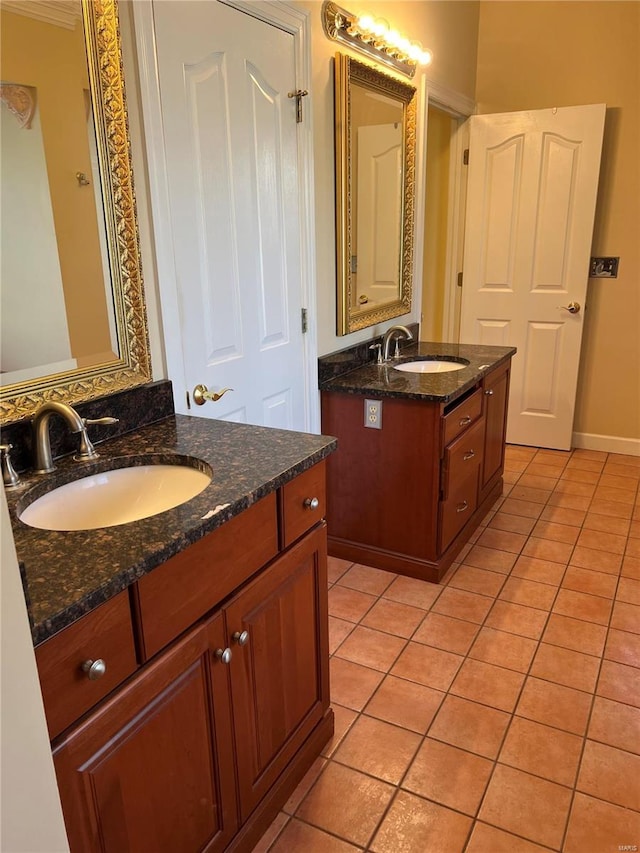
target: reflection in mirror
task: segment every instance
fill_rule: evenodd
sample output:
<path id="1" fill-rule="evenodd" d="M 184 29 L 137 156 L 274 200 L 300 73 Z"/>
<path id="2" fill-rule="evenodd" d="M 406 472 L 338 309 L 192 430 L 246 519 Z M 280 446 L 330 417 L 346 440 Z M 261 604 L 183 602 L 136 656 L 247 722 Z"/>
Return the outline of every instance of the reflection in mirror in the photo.
<path id="1" fill-rule="evenodd" d="M 409 312 L 411 308 L 413 241 L 413 214 L 415 159 L 415 88 L 339 53 L 335 63 L 336 201 L 336 240 L 338 259 L 338 334 L 342 335 Z"/>
<path id="2" fill-rule="evenodd" d="M 2 217 L 0 287 L 1 399 L 3 423 L 29 416 L 41 402 L 50 398 L 76 402 L 148 381 L 150 372 L 125 111 L 115 0 L 82 3 L 78 0 L 49 4 L 4 0 L 1 10 L 0 96 L 1 170 L 0 198 Z"/>

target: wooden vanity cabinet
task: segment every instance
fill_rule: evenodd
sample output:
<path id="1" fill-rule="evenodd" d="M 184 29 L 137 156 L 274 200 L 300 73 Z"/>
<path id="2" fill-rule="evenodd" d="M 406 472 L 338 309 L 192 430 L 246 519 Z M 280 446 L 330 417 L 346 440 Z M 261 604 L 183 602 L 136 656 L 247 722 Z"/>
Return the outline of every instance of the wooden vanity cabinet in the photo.
<path id="1" fill-rule="evenodd" d="M 224 646 L 224 620 L 220 614 L 185 637 L 68 734 L 54 748 L 54 762 L 71 851 L 115 853 L 162 853 L 192 853 L 203 850 L 217 852 L 225 849 L 237 829 L 233 767 L 231 701 L 228 668 L 215 657 L 215 650 Z"/>
<path id="2" fill-rule="evenodd" d="M 179 555 L 142 579 L 149 582 L 157 571 L 157 586 L 151 584 L 142 596 L 138 585 L 131 588 L 132 610 L 142 658 L 162 642 L 162 648 L 93 712 L 53 741 L 54 761 L 72 853 L 123 853 L 192 853 L 196 851 L 251 850 L 334 731 L 329 701 L 326 526 L 320 513 L 324 504 L 304 505 L 305 499 L 317 496 L 308 489 L 321 483 L 324 496 L 324 463 L 302 475 L 304 488 L 285 488 L 265 498 Z M 201 574 L 229 578 L 236 564 L 237 589 L 185 632 L 180 592 L 196 564 Z M 286 516 L 295 520 L 296 540 L 255 572 L 251 555 L 277 541 Z M 159 632 L 163 614 L 179 639 Z M 188 611 L 195 607 L 192 596 L 186 595 Z M 203 548 L 213 556 L 209 565 L 203 555 Z M 231 526 L 234 545 L 227 538 Z M 174 572 L 162 571 L 171 563 Z M 52 639 L 63 640 L 65 632 Z"/>
<path id="3" fill-rule="evenodd" d="M 466 394 L 449 404 L 405 398 L 382 397 L 381 430 L 365 427 L 364 396 L 322 391 L 322 432 L 338 437 L 338 449 L 328 461 L 327 482 L 327 518 L 329 530 L 329 551 L 330 555 L 423 579 L 438 582 L 497 497 L 501 494 L 510 365 L 510 360 L 490 371 Z"/>

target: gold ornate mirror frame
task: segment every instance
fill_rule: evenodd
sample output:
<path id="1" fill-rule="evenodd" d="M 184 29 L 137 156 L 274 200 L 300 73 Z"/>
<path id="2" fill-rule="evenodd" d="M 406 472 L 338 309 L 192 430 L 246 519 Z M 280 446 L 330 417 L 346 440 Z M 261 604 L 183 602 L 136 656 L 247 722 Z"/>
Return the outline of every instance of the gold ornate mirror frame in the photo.
<path id="1" fill-rule="evenodd" d="M 93 112 L 96 131 L 110 270 L 119 348 L 119 359 L 99 365 L 46 376 L 0 389 L 0 423 L 10 423 L 29 417 L 44 401 L 55 400 L 73 403 L 109 394 L 147 382 L 151 377 L 151 370 L 128 129 L 117 5 L 116 0 L 82 0 L 82 6 Z"/>
<path id="2" fill-rule="evenodd" d="M 416 89 L 410 85 L 338 52 L 334 64 L 335 96 L 336 210 L 337 298 L 337 335 L 343 335 L 407 313 L 411 311 L 414 240 L 414 215 L 416 136 Z M 354 231 L 352 199 L 355 193 L 354 157 L 351 120 L 352 88 L 354 84 L 382 97 L 399 102 L 402 106 L 403 165 L 401 187 L 401 232 L 399 242 L 399 285 L 397 299 L 379 303 L 370 309 L 352 310 L 355 291 L 352 273 L 352 257 L 355 253 L 352 241 Z"/>

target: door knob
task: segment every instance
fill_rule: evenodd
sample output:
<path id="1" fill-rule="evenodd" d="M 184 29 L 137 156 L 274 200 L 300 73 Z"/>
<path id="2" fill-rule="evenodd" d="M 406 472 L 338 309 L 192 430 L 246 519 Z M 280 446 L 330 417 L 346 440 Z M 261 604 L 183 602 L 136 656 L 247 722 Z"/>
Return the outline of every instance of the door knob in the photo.
<path id="1" fill-rule="evenodd" d="M 558 306 L 558 307 L 571 313 L 576 314 L 580 312 L 582 306 L 578 302 L 572 301 L 566 306 Z"/>
<path id="2" fill-rule="evenodd" d="M 230 388 L 225 388 L 218 392 L 209 391 L 206 386 L 202 384 L 199 384 L 195 386 L 193 393 L 193 397 L 195 404 L 201 406 L 208 400 L 216 402 L 228 391 L 234 390 Z"/>

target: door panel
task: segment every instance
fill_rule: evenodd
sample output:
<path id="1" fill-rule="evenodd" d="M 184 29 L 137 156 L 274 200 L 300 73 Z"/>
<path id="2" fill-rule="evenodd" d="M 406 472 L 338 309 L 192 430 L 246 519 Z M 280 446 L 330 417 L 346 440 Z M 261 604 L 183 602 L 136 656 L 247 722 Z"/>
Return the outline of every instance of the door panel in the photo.
<path id="1" fill-rule="evenodd" d="M 250 813 L 280 774 L 328 709 L 328 657 L 327 616 L 322 598 L 315 591 L 325 583 L 326 528 L 323 523 L 287 552 L 229 604 L 225 611 L 227 627 L 233 649 L 233 660 L 230 666 L 236 739 L 243 747 L 237 751 L 240 809 L 243 819 Z M 231 639 L 235 633 L 248 632 L 248 642 L 242 646 L 233 645 Z"/>
<path id="2" fill-rule="evenodd" d="M 470 155 L 460 340 L 472 343 L 516 346 L 510 394 L 507 438 L 508 442 L 569 449 L 571 441 L 584 311 L 605 112 L 605 105 L 588 106 L 471 117 L 470 122 Z M 581 310 L 573 315 L 565 310 L 569 302 L 579 302 Z"/>
<path id="3" fill-rule="evenodd" d="M 219 2 L 173 2 L 154 2 L 154 19 L 174 260 L 180 300 L 179 322 L 187 391 L 200 382 L 217 391 L 224 387 L 234 389 L 217 402 L 191 408 L 190 414 L 295 429 L 305 429 L 305 370 L 301 322 L 302 307 L 297 125 L 295 99 L 288 94 L 296 89 L 294 36 Z"/>

